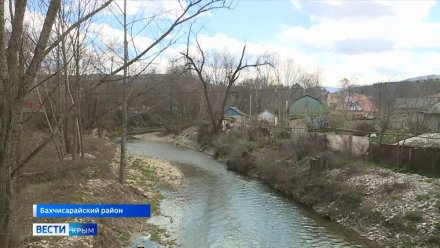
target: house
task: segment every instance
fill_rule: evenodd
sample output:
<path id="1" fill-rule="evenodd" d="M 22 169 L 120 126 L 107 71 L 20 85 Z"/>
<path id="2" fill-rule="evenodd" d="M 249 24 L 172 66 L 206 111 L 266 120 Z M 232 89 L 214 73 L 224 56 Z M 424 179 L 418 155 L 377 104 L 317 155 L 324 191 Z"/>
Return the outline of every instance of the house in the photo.
<path id="1" fill-rule="evenodd" d="M 374 116 L 377 109 L 374 104 L 366 95 L 362 94 L 354 93 L 344 92 L 342 93 L 332 93 L 328 95 L 327 102 L 331 110 L 340 111 L 346 111 L 350 112 L 354 116 L 360 118 L 372 119 Z"/>
<path id="2" fill-rule="evenodd" d="M 415 122 L 417 125 L 422 126 L 423 122 L 427 116 L 428 115 L 422 114 L 427 111 L 439 102 L 439 98 L 434 96 L 429 96 L 414 98 L 396 98 L 394 104 L 392 113 L 390 121 L 390 126 L 394 128 L 407 128 L 414 125 Z"/>
<path id="3" fill-rule="evenodd" d="M 420 127 L 425 129 L 431 132 L 440 132 L 440 102 L 428 109 L 429 110 L 419 112 L 417 123 Z"/>
<path id="4" fill-rule="evenodd" d="M 294 102 L 293 102 L 289 108 L 289 116 L 288 114 L 289 121 L 289 125 L 293 128 L 319 128 L 323 126 L 327 123 L 326 110 L 325 105 L 318 99 L 309 95 L 305 95 Z"/>
<path id="5" fill-rule="evenodd" d="M 370 119 L 374 117 L 376 110 L 376 108 L 374 104 L 366 95 L 362 94 L 353 93 L 346 97 L 345 101 L 348 105 L 348 109 L 354 116 L 366 118 Z"/>
<path id="6" fill-rule="evenodd" d="M 222 122 L 222 126 L 225 128 L 229 127 L 232 128 L 238 128 L 242 127 L 247 124 L 246 123 L 250 116 L 245 113 L 237 108 L 235 107 L 228 107 L 224 112 L 224 119 Z"/>
<path id="7" fill-rule="evenodd" d="M 269 110 L 265 110 L 265 111 L 257 115 L 257 120 L 260 122 L 265 122 L 272 126 L 277 126 L 278 122 L 278 119 L 276 115 L 272 114 Z"/>

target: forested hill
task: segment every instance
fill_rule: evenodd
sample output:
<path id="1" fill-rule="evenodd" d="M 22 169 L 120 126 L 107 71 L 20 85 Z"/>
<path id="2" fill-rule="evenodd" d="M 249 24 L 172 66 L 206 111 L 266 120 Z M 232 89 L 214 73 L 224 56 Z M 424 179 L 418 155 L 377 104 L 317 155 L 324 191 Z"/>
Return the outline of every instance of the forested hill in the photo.
<path id="1" fill-rule="evenodd" d="M 375 96 L 391 94 L 393 95 L 387 95 L 394 98 L 406 98 L 427 96 L 435 94 L 440 92 L 440 78 L 434 79 L 415 81 L 408 81 L 390 82 L 378 83 L 370 85 L 353 87 L 353 89 L 355 92 L 364 94 L 370 97 L 375 98 Z"/>

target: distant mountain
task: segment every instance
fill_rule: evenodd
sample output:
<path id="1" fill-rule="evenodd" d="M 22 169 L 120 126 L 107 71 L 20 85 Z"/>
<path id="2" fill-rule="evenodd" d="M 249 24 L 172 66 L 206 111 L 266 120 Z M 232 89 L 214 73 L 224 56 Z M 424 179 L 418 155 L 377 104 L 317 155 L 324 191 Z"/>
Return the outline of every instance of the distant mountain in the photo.
<path id="1" fill-rule="evenodd" d="M 329 93 L 333 93 L 337 92 L 341 90 L 341 88 L 335 87 L 324 87 Z"/>
<path id="2" fill-rule="evenodd" d="M 440 75 L 433 74 L 431 75 L 421 76 L 410 78 L 403 80 L 402 81 L 402 82 L 406 81 L 415 82 L 419 81 L 436 80 L 440 80 Z"/>

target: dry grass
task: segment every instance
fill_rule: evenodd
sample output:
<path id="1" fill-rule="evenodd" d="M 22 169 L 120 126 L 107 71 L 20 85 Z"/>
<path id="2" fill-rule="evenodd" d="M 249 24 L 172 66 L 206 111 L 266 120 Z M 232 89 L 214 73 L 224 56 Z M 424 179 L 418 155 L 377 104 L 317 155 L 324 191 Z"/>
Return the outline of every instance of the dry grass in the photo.
<path id="1" fill-rule="evenodd" d="M 56 152 L 51 144 L 45 149 L 21 172 L 41 172 L 41 174 L 27 177 L 21 177 L 14 181 L 14 193 L 11 227 L 12 234 L 11 247 L 22 247 L 29 243 L 43 239 L 32 235 L 32 222 L 47 222 L 79 221 L 70 219 L 32 219 L 32 205 L 38 203 L 125 203 L 129 202 L 138 203 L 150 202 L 146 198 L 128 186 L 118 184 L 112 170 L 109 165 L 115 154 L 114 145 L 107 141 L 96 138 L 86 137 L 84 141 L 86 151 L 97 158 L 91 159 L 57 161 Z M 87 241 L 95 247 L 120 247 L 126 245 L 133 229 L 154 233 L 158 230 L 147 224 L 144 218 L 119 218 L 115 219 L 83 219 L 82 221 L 98 222 L 100 235 Z M 53 244 L 68 241 L 69 245 L 75 247 L 85 247 L 87 243 L 77 239 L 69 239 L 43 238 L 49 243 Z M 59 243 L 60 247 L 65 243 Z M 24 149 L 33 149 L 28 147 Z"/>

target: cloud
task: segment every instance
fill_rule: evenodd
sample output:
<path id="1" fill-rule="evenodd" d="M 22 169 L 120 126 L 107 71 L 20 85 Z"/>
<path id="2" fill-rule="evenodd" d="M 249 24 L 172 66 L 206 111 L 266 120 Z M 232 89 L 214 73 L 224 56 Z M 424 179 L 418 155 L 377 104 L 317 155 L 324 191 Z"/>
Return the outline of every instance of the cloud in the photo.
<path id="1" fill-rule="evenodd" d="M 127 15 L 131 17 L 135 16 L 139 18 L 149 18 L 155 16 L 168 19 L 174 19 L 183 12 L 183 10 L 186 6 L 185 2 L 176 0 L 162 0 L 158 1 L 146 0 L 127 0 Z M 100 15 L 119 15 L 122 17 L 124 2 L 121 0 L 116 0 L 110 5 L 108 9 L 104 10 Z"/>
<path id="2" fill-rule="evenodd" d="M 357 78 L 360 84 L 369 84 L 382 81 L 395 81 L 414 76 L 434 73 L 440 71 L 440 64 L 431 61 L 440 61 L 440 50 L 435 51 L 429 50 L 423 51 L 407 49 L 387 49 L 393 44 L 386 40 L 367 39 L 363 40 L 359 39 L 353 39 L 339 43 L 335 42 L 337 48 L 315 52 L 308 50 L 298 49 L 298 47 L 282 43 L 277 43 L 263 44 L 256 42 L 247 42 L 247 51 L 252 58 L 265 53 L 270 53 L 274 54 L 284 61 L 289 59 L 306 71 L 311 72 L 315 71 L 318 66 L 323 69 L 323 85 L 328 86 L 339 86 L 339 81 L 343 78 Z M 226 49 L 233 54 L 240 53 L 244 42 L 224 34 L 216 34 L 214 35 L 200 35 L 199 40 L 203 48 L 209 50 L 221 50 Z M 363 51 L 359 53 L 358 48 L 363 46 Z M 340 49 L 342 51 L 334 52 L 335 49 Z M 176 49 L 175 54 L 180 50 Z"/>
<path id="3" fill-rule="evenodd" d="M 432 7 L 436 5 L 436 1 L 434 0 L 415 1 L 397 0 L 381 0 L 359 1 L 334 0 L 332 1 L 313 1 L 291 0 L 292 5 L 297 9 L 300 10 L 309 15 L 316 21 L 326 19 L 336 19 L 340 20 L 345 19 L 349 19 L 353 20 L 378 18 L 394 16 L 395 17 L 406 17 L 407 20 L 422 19 L 428 15 Z"/>
<path id="4" fill-rule="evenodd" d="M 293 5 L 298 9 L 302 10 L 303 12 L 308 13 L 314 18 L 319 19 L 357 19 L 374 18 L 389 15 L 393 13 L 392 8 L 380 2 L 374 1 L 292 1 Z"/>
<path id="5" fill-rule="evenodd" d="M 307 27 L 298 25 L 285 28 L 278 36 L 279 41 L 299 46 L 306 48 L 345 53 L 345 49 L 341 49 L 341 44 L 347 44 L 351 50 L 360 53 L 365 46 L 365 41 L 371 40 L 379 43 L 375 49 L 367 45 L 365 52 L 383 51 L 379 47 L 391 49 L 440 48 L 440 23 L 425 21 L 431 10 L 435 5 L 436 1 L 291 1 L 295 6 L 308 15 L 312 22 L 311 26 Z"/>
<path id="6" fill-rule="evenodd" d="M 362 39 L 347 39 L 339 41 L 335 41 L 334 45 L 331 49 L 337 53 L 349 54 L 372 53 L 382 52 L 387 51 L 394 49 L 394 43 L 388 40 L 379 38 L 366 38 Z"/>
<path id="7" fill-rule="evenodd" d="M 438 73 L 440 67 L 431 62 L 440 57 L 440 23 L 428 19 L 433 8 L 438 2 L 434 1 L 302 1 L 290 0 L 293 6 L 308 17 L 311 23 L 304 25 L 295 25 L 287 27 L 277 35 L 276 43 L 286 46 L 298 48 L 297 52 L 307 56 L 323 67 L 326 75 L 326 84 L 334 86 L 341 77 L 357 77 L 361 83 L 373 83 L 377 81 L 398 80 L 408 77 L 426 74 Z"/>

